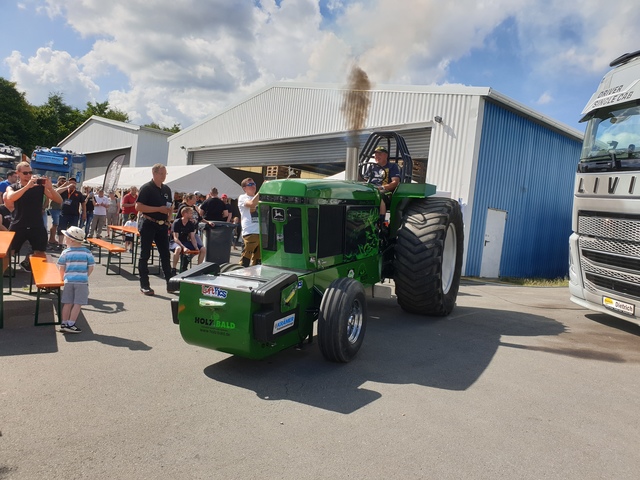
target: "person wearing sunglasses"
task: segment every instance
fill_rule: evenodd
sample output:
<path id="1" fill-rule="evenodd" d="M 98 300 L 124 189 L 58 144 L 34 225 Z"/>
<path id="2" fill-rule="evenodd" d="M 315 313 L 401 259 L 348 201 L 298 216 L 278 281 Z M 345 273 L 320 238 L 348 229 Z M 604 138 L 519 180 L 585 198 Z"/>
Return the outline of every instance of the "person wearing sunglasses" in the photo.
<path id="1" fill-rule="evenodd" d="M 244 247 L 241 256 L 241 264 L 245 267 L 252 265 L 256 265 L 261 263 L 261 258 L 259 232 L 259 224 L 257 208 L 259 200 L 259 196 L 256 192 L 257 188 L 256 183 L 252 178 L 246 178 L 240 183 L 245 193 L 239 196 L 238 201 L 238 206 L 241 217 L 241 224 Z"/>
<path id="2" fill-rule="evenodd" d="M 5 204 L 14 213 L 9 229 L 15 233 L 11 246 L 12 253 L 20 250 L 25 241 L 29 241 L 32 247 L 34 256 L 44 256 L 47 246 L 48 234 L 42 216 L 43 197 L 46 196 L 50 200 L 62 204 L 62 199 L 59 193 L 54 189 L 50 178 L 46 177 L 41 179 L 35 178 L 29 162 L 20 162 L 16 168 L 19 178 L 16 183 L 8 187 L 4 195 Z M 27 257 L 20 264 L 25 271 L 30 271 L 30 264 Z"/>

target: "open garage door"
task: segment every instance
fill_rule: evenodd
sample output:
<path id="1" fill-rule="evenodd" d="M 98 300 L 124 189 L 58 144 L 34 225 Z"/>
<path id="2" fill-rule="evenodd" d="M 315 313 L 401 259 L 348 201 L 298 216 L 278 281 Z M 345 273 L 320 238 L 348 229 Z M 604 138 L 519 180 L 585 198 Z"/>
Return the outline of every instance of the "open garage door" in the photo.
<path id="1" fill-rule="evenodd" d="M 325 173 L 330 174 L 343 170 L 346 157 L 347 136 L 329 138 L 273 143 L 256 144 L 248 146 L 226 147 L 194 151 L 190 153 L 193 165 L 204 164 L 215 164 L 218 168 L 225 167 L 286 165 L 313 171 L 318 169 L 313 166 L 330 165 L 335 164 L 335 169 L 328 168 Z M 428 158 L 431 128 L 421 128 L 398 132 L 405 138 L 408 147 L 414 159 L 424 159 Z M 364 145 L 368 134 L 359 135 L 360 146 Z"/>
<path id="2" fill-rule="evenodd" d="M 85 179 L 90 179 L 105 174 L 107 168 L 112 159 L 119 155 L 124 154 L 125 158 L 123 166 L 127 168 L 130 164 L 130 148 L 126 148 L 122 149 L 119 149 L 86 154 L 87 159 Z"/>

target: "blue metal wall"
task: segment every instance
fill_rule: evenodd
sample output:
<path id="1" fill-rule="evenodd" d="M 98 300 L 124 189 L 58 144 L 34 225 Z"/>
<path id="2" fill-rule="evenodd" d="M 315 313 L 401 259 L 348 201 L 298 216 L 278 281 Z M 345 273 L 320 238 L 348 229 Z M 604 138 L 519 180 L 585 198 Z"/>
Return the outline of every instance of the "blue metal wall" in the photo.
<path id="1" fill-rule="evenodd" d="M 486 100 L 485 105 L 474 198 L 466 267 L 466 276 L 479 276 L 482 257 L 487 209 L 491 208 L 508 211 L 500 267 L 500 276 L 523 278 L 558 278 L 568 275 L 568 238 L 571 233 L 571 217 L 574 177 L 580 153 L 581 143 Z"/>

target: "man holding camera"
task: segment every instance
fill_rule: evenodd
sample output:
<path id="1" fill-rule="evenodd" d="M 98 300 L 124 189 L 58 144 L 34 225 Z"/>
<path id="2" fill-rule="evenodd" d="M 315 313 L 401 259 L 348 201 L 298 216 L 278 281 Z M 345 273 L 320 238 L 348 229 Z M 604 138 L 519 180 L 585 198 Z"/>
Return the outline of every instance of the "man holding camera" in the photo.
<path id="1" fill-rule="evenodd" d="M 19 251 L 25 241 L 30 241 L 35 256 L 45 256 L 48 234 L 42 217 L 43 195 L 54 202 L 63 203 L 60 194 L 54 189 L 50 178 L 34 178 L 30 162 L 20 162 L 16 168 L 19 178 L 17 182 L 8 187 L 4 195 L 4 201 L 9 210 L 13 210 L 13 217 L 9 229 L 15 232 L 11 247 L 12 252 Z M 30 272 L 30 264 L 27 257 L 21 264 L 22 268 Z"/>
<path id="2" fill-rule="evenodd" d="M 86 196 L 76 189 L 76 178 L 70 177 L 62 186 L 56 189 L 61 196 L 62 200 L 61 215 L 58 227 L 58 236 L 62 235 L 62 230 L 66 230 L 71 226 L 79 226 L 80 215 L 79 212 L 81 207 L 82 213 L 82 220 L 86 220 Z"/>

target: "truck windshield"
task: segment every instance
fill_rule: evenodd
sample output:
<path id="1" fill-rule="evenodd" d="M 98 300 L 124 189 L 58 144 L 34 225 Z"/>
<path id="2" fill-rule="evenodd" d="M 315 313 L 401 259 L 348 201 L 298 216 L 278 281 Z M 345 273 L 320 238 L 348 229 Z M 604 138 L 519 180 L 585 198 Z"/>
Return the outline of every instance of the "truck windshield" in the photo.
<path id="1" fill-rule="evenodd" d="M 640 106 L 633 106 L 599 111 L 588 121 L 581 156 L 581 170 L 585 171 L 594 170 L 640 170 Z"/>

